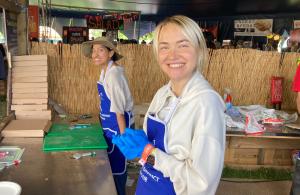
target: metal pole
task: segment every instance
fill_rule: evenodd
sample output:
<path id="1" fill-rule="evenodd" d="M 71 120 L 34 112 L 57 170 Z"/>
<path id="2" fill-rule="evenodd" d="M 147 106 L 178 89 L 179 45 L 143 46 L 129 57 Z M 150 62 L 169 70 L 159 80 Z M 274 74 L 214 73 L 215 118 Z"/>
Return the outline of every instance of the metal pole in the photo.
<path id="1" fill-rule="evenodd" d="M 140 28 L 141 16 L 141 12 L 139 12 L 139 16 L 138 25 L 138 37 L 137 40 L 139 44 L 140 32 Z"/>
<path id="2" fill-rule="evenodd" d="M 11 57 L 10 52 L 8 52 L 7 36 L 6 19 L 6 12 L 4 8 L 2 8 L 3 14 L 4 33 L 5 37 L 5 48 L 7 60 L 8 65 L 7 86 L 7 98 L 6 96 L 7 104 L 7 117 L 10 114 L 11 110 L 11 94 L 12 96 L 11 89 L 11 67 L 12 69 L 11 62 Z"/>

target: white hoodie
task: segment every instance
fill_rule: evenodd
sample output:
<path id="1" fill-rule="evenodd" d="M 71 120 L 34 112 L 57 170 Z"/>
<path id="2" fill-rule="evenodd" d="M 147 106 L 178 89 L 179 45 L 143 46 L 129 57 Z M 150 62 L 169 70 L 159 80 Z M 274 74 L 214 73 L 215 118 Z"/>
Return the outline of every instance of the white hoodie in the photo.
<path id="1" fill-rule="evenodd" d="M 221 175 L 223 166 L 225 143 L 225 122 L 224 113 L 225 107 L 222 98 L 214 91 L 210 85 L 199 72 L 196 72 L 188 82 L 184 88 L 178 104 L 174 113 L 167 125 L 168 129 L 165 135 L 165 145 L 166 153 L 158 149 L 155 154 L 155 163 L 154 168 L 162 172 L 165 177 L 169 177 L 173 183 L 175 191 L 177 195 L 211 195 L 215 194 Z M 149 113 L 155 113 L 164 121 L 164 110 L 170 103 L 166 102 L 177 97 L 172 93 L 169 83 L 158 90 L 151 103 L 146 115 L 144 123 L 144 130 L 147 129 L 147 117 Z"/>

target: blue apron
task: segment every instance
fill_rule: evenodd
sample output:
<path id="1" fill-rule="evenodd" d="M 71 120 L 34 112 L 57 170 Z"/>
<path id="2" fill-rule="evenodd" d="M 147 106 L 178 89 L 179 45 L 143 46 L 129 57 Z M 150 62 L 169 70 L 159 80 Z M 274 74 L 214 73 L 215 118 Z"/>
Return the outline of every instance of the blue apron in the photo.
<path id="1" fill-rule="evenodd" d="M 116 113 L 112 112 L 110 112 L 111 102 L 106 93 L 103 85 L 101 82 L 97 82 L 97 85 L 98 93 L 100 97 L 101 104 L 100 105 L 100 114 L 101 124 L 102 126 L 105 139 L 108 145 L 108 149 L 107 150 L 110 163 L 113 175 L 121 175 L 125 173 L 126 171 L 126 159 L 119 149 L 112 143 L 112 136 L 120 134 L 120 132 L 117 120 Z M 132 112 L 125 112 L 124 115 L 125 117 L 126 127 L 130 127 L 133 123 L 133 116 Z M 112 63 L 109 63 L 107 70 L 110 68 Z"/>
<path id="2" fill-rule="evenodd" d="M 169 177 L 164 177 L 162 173 L 154 168 L 151 164 L 146 163 L 141 169 L 137 184 L 136 195 L 176 195 L 173 185 Z M 161 120 L 153 115 L 149 115 L 147 119 L 147 133 L 148 139 L 154 146 L 154 147 L 158 148 L 166 153 L 165 146 L 165 139 L 166 139 L 165 135 L 167 131 L 167 123 L 171 117 L 175 110 L 178 102 L 172 108 L 170 112 L 165 122 Z"/>

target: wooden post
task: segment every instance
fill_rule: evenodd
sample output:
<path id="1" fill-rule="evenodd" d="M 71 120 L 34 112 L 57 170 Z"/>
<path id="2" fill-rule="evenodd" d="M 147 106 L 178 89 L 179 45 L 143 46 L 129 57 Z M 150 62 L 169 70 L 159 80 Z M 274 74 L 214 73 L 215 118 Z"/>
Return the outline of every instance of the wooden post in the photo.
<path id="1" fill-rule="evenodd" d="M 26 55 L 27 53 L 28 41 L 27 24 L 28 18 L 27 9 L 29 2 L 28 4 L 28 0 L 19 0 L 19 4 L 20 3 L 22 8 L 20 12 L 17 17 L 17 24 L 18 42 L 18 55 Z"/>
<path id="2" fill-rule="evenodd" d="M 8 69 L 7 82 L 7 97 L 6 95 L 7 103 L 7 114 L 8 116 L 11 112 L 11 108 L 12 96 L 12 92 L 11 87 L 12 89 L 12 83 L 11 78 L 12 80 L 11 73 L 12 68 L 11 61 L 11 53 L 9 52 L 8 51 L 7 56 Z"/>

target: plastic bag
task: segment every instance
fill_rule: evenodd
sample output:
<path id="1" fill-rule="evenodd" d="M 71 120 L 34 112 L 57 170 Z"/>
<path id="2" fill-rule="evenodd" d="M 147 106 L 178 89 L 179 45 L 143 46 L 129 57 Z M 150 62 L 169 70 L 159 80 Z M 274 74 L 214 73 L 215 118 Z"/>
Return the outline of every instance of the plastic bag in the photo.
<path id="1" fill-rule="evenodd" d="M 265 127 L 263 125 L 259 124 L 255 118 L 252 113 L 248 113 L 249 114 L 246 114 L 245 128 L 245 132 L 246 134 L 255 135 L 259 135 L 263 134 L 264 130 L 265 132 Z"/>
<path id="2" fill-rule="evenodd" d="M 245 128 L 245 124 L 241 121 L 237 121 L 232 119 L 229 115 L 225 114 L 226 125 L 227 127 L 236 128 L 243 129 Z"/>

